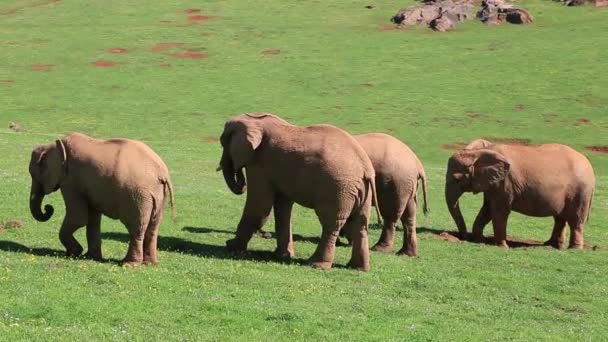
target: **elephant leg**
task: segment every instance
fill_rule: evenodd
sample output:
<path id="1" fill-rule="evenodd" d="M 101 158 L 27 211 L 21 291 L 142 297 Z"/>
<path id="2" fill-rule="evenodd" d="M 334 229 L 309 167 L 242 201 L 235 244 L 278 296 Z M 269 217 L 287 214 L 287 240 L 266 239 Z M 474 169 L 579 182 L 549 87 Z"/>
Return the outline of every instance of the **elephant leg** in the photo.
<path id="1" fill-rule="evenodd" d="M 584 249 L 584 217 L 582 218 L 578 217 L 574 219 L 568 220 L 568 224 L 570 228 L 570 234 L 569 249 Z"/>
<path id="2" fill-rule="evenodd" d="M 350 232 L 352 240 L 352 254 L 351 258 L 347 264 L 348 267 L 363 271 L 370 271 L 369 255 L 368 224 L 369 218 L 361 213 L 352 215 L 345 225 L 346 233 Z"/>
<path id="3" fill-rule="evenodd" d="M 245 251 L 250 240 L 255 232 L 259 231 L 264 225 L 272 209 L 274 200 L 274 194 L 269 185 L 260 183 L 251 181 L 248 186 L 247 197 L 245 207 L 237 227 L 235 238 L 226 241 L 227 250 L 235 252 Z"/>
<path id="4" fill-rule="evenodd" d="M 405 255 L 413 257 L 417 256 L 417 244 L 416 221 L 416 210 L 417 206 L 416 201 L 414 196 L 408 203 L 404 212 L 402 216 L 402 220 L 404 228 L 404 241 L 403 246 L 401 250 L 397 252 L 397 255 Z"/>
<path id="5" fill-rule="evenodd" d="M 148 264 L 154 265 L 158 264 L 157 243 L 158 238 L 158 234 L 162 220 L 164 215 L 164 212 L 161 208 L 155 216 L 153 216 L 149 223 L 145 232 L 144 238 L 143 249 L 143 263 Z"/>
<path id="6" fill-rule="evenodd" d="M 134 266 L 139 266 L 143 261 L 144 252 L 143 251 L 145 234 L 151 220 L 150 213 L 152 210 L 152 205 L 137 208 L 133 208 L 133 212 L 137 212 L 137 216 L 126 222 L 123 222 L 129 231 L 130 239 L 126 256 L 122 261 L 122 265 L 127 267 Z"/>
<path id="7" fill-rule="evenodd" d="M 509 248 L 507 242 L 507 236 L 506 231 L 509 213 L 508 211 L 503 211 L 493 210 L 492 215 L 492 221 L 494 233 L 494 237 L 496 245 L 502 248 L 507 249 Z"/>
<path id="8" fill-rule="evenodd" d="M 550 239 L 543 244 L 545 245 L 551 246 L 557 249 L 561 249 L 562 246 L 565 239 L 565 230 L 566 220 L 562 218 L 555 216 L 554 219 L 554 225 L 552 233 Z"/>
<path id="9" fill-rule="evenodd" d="M 378 241 L 372 248 L 373 251 L 377 251 L 385 253 L 390 253 L 393 251 L 394 237 L 396 229 L 396 220 L 389 220 L 391 221 L 385 219 L 383 229 L 380 237 Z"/>
<path id="10" fill-rule="evenodd" d="M 346 222 L 346 219 L 336 218 L 335 213 L 331 214 L 321 214 L 317 210 L 317 215 L 322 226 L 322 234 L 321 239 L 315 251 L 309 260 L 312 267 L 326 270 L 331 268 L 332 266 L 335 253 L 335 246 L 340 230 Z"/>
<path id="11" fill-rule="evenodd" d="M 473 227 L 472 237 L 474 242 L 483 242 L 483 230 L 488 223 L 492 220 L 492 216 L 491 207 L 490 201 L 486 201 L 485 198 L 483 204 L 474 222 Z"/>
<path id="12" fill-rule="evenodd" d="M 100 222 L 101 224 L 101 213 L 89 210 L 89 216 L 88 221 L 86 227 L 86 233 L 88 249 L 87 254 L 86 252 L 85 257 L 95 260 L 102 260 L 101 241 Z"/>
<path id="13" fill-rule="evenodd" d="M 66 208 L 66 213 L 59 232 L 59 238 L 61 242 L 66 249 L 66 256 L 73 257 L 79 256 L 83 253 L 83 248 L 73 235 L 75 231 L 88 224 L 89 218 L 89 212 L 87 203 L 78 193 L 62 189 L 62 197 L 63 196 Z"/>
<path id="14" fill-rule="evenodd" d="M 277 243 L 277 247 L 275 252 L 277 256 L 282 259 L 289 259 L 295 255 L 293 243 L 291 220 L 291 213 L 294 202 L 278 195 L 274 202 L 275 232 Z"/>

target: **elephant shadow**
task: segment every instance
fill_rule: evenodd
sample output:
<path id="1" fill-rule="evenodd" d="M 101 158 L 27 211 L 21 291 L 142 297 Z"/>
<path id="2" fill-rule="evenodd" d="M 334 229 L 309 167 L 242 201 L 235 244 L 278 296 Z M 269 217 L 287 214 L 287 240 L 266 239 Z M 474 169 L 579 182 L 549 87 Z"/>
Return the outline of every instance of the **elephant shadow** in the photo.
<path id="1" fill-rule="evenodd" d="M 197 227 L 185 226 L 182 230 L 193 233 L 219 233 L 233 235 L 236 233 L 234 231 L 224 230 L 214 228 L 202 227 Z M 311 237 L 304 236 L 299 234 L 292 234 L 292 239 L 293 237 L 294 242 L 308 242 L 316 244 L 320 243 L 321 239 L 317 236 Z M 267 239 L 272 239 L 276 236 L 274 232 L 265 232 L 264 234 L 256 233 L 256 235 Z"/>
<path id="2" fill-rule="evenodd" d="M 468 232 L 465 241 L 461 241 L 458 237 L 458 231 L 453 231 L 424 227 L 418 227 L 416 232 L 424 234 L 429 234 L 439 239 L 451 242 L 472 242 L 472 233 Z M 547 247 L 544 242 L 536 240 L 531 240 L 523 239 L 511 236 L 507 236 L 507 243 L 510 248 L 546 247 Z M 484 236 L 483 241 L 479 242 L 480 244 L 491 245 L 495 245 L 495 241 L 493 236 Z"/>
<path id="3" fill-rule="evenodd" d="M 218 259 L 239 260 L 243 260 L 261 262 L 275 262 L 304 265 L 307 263 L 307 259 L 297 258 L 292 258 L 288 260 L 279 260 L 272 251 L 252 250 L 248 250 L 244 252 L 229 252 L 224 245 L 215 245 L 191 241 L 172 236 L 164 236 L 158 235 L 157 246 L 158 250 L 172 252 L 177 252 L 199 257 L 204 257 Z M 131 237 L 126 233 L 111 232 L 102 232 L 102 239 L 108 239 L 127 243 Z M 210 228 L 190 227 L 184 227 L 186 231 L 207 233 L 216 232 L 230 234 L 234 234 L 234 232 Z"/>
<path id="4" fill-rule="evenodd" d="M 12 241 L 1 240 L 0 243 L 0 251 L 5 251 L 9 252 L 22 253 L 36 256 L 47 257 L 56 257 L 74 259 L 87 259 L 83 256 L 77 257 L 65 257 L 66 254 L 64 250 L 60 250 L 48 248 L 34 248 L 28 247 L 22 244 Z M 121 261 L 117 259 L 104 259 L 100 262 L 111 263 L 118 263 Z"/>

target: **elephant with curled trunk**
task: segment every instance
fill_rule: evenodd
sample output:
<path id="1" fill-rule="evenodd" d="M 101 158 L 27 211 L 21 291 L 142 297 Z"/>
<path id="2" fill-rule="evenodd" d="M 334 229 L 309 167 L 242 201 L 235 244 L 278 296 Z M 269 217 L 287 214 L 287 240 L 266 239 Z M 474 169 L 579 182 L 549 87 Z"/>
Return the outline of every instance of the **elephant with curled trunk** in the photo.
<path id="1" fill-rule="evenodd" d="M 295 126 L 276 116 L 268 113 L 250 113 L 237 116 L 227 121 L 220 139 L 223 150 L 220 165 L 227 185 L 234 194 L 243 194 L 247 185 L 247 196 L 242 215 L 237 227 L 235 238 L 227 241 L 228 250 L 243 251 L 254 233 L 262 228 L 270 213 L 274 209 L 277 240 L 277 253 L 281 258 L 294 256 L 291 226 L 291 213 L 294 202 L 314 210 L 322 226 L 321 240 L 310 261 L 313 267 L 327 269 L 332 267 L 335 251 L 335 244 L 341 227 L 348 226 L 353 241 L 352 256 L 348 265 L 353 268 L 365 271 L 370 270 L 368 240 L 368 223 L 372 199 L 375 194 L 373 166 L 365 152 L 351 135 L 336 127 L 328 125 L 318 125 L 306 127 Z M 242 170 L 246 168 L 246 178 Z"/>
<path id="2" fill-rule="evenodd" d="M 584 243 L 583 232 L 589 214 L 595 187 L 595 178 L 593 168 L 586 157 L 568 146 L 557 144 L 548 144 L 533 146 L 494 144 L 481 138 L 474 141 L 462 150 L 454 153 L 449 160 L 446 174 L 445 197 L 448 208 L 458 228 L 461 239 L 465 239 L 467 229 L 457 201 L 464 192 L 483 193 L 484 202 L 473 224 L 473 239 L 480 242 L 483 238 L 483 227 L 492 220 L 496 244 L 507 249 L 506 230 L 508 217 L 511 211 L 534 217 L 554 217 L 553 231 L 550 239 L 544 243 L 560 249 L 565 239 L 565 224 L 569 225 L 571 233 L 569 247 L 579 249 L 583 248 Z"/>
<path id="3" fill-rule="evenodd" d="M 85 256 L 97 260 L 102 260 L 100 228 L 101 215 L 120 220 L 128 229 L 130 236 L 129 248 L 123 264 L 129 266 L 135 266 L 143 263 L 158 264 L 157 249 L 157 237 L 167 199 L 169 199 L 173 209 L 173 191 L 167 167 L 158 155 L 142 142 L 125 139 L 97 140 L 80 133 L 72 133 L 53 143 L 38 146 L 32 151 L 29 169 L 32 181 L 30 197 L 30 208 L 32 216 L 37 220 L 43 222 L 48 221 L 54 212 L 52 206 L 46 204 L 44 213 L 40 207 L 45 196 L 60 189 L 65 204 L 66 212 L 59 234 L 60 241 L 65 247 L 67 256 L 80 256 L 84 249 L 73 236 L 76 230 L 85 225 L 88 250 Z"/>
<path id="4" fill-rule="evenodd" d="M 401 220 L 404 230 L 404 236 L 403 247 L 396 253 L 400 255 L 417 256 L 416 219 L 418 181 L 420 180 L 422 185 L 424 204 L 423 209 L 424 215 L 428 213 L 427 204 L 426 177 L 423 165 L 413 151 L 406 145 L 397 139 L 389 135 L 380 133 L 371 133 L 354 136 L 370 158 L 376 174 L 375 182 L 377 191 L 378 207 L 384 222 L 382 233 L 378 241 L 371 250 L 390 253 L 393 249 L 393 244 L 397 221 Z"/>

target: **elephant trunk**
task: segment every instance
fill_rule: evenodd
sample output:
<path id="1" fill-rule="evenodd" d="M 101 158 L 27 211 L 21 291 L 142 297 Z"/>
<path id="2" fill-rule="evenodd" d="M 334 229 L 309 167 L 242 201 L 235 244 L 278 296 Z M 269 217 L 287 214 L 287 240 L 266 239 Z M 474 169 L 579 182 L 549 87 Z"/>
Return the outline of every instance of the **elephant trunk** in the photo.
<path id="1" fill-rule="evenodd" d="M 42 202 L 45 196 L 44 191 L 40 183 L 39 183 L 32 178 L 32 182 L 30 196 L 30 210 L 32 215 L 37 221 L 44 222 L 49 220 L 52 216 L 54 211 L 53 207 L 49 205 L 45 205 L 44 212 L 42 212 L 41 207 Z"/>
<path id="2" fill-rule="evenodd" d="M 460 189 L 457 184 L 446 184 L 445 191 L 446 204 L 447 204 L 450 213 L 457 226 L 459 234 L 459 238 L 462 240 L 466 240 L 467 232 L 466 224 L 462 215 L 459 205 L 459 199 L 463 192 Z"/>
<path id="3" fill-rule="evenodd" d="M 228 187 L 233 193 L 238 195 L 243 194 L 246 190 L 246 182 L 245 177 L 243 173 L 243 168 L 239 168 L 238 170 L 235 170 L 233 162 L 229 155 L 226 149 L 224 149 L 220 163 L 225 181 Z"/>

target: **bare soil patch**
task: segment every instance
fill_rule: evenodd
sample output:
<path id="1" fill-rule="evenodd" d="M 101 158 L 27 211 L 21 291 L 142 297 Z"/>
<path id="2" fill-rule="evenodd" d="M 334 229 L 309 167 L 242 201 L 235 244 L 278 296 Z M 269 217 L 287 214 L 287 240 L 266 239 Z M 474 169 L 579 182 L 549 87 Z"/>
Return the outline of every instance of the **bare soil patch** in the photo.
<path id="1" fill-rule="evenodd" d="M 440 145 L 442 149 L 450 151 L 459 150 L 463 148 L 467 145 L 467 143 L 461 142 L 455 142 L 453 143 Z"/>
<path id="2" fill-rule="evenodd" d="M 591 122 L 591 120 L 586 118 L 578 118 L 576 121 L 577 123 L 582 124 L 587 124 Z"/>
<path id="3" fill-rule="evenodd" d="M 187 14 L 189 14 L 198 13 L 202 11 L 200 9 L 196 9 L 190 8 L 192 9 L 187 9 L 183 11 Z"/>
<path id="4" fill-rule="evenodd" d="M 526 108 L 525 105 L 520 103 L 520 104 L 515 105 L 515 110 L 520 111 L 526 110 L 524 109 Z"/>
<path id="5" fill-rule="evenodd" d="M 479 119 L 485 116 L 485 115 L 471 111 L 469 111 L 465 113 L 469 118 L 474 119 Z"/>
<path id="6" fill-rule="evenodd" d="M 162 63 L 157 66 L 164 67 L 171 67 L 172 65 L 168 63 Z"/>
<path id="7" fill-rule="evenodd" d="M 98 60 L 100 61 L 94 61 L 90 63 L 92 65 L 98 67 L 112 67 L 125 63 L 120 63 L 112 61 L 102 60 Z"/>
<path id="8" fill-rule="evenodd" d="M 214 142 L 218 142 L 219 140 L 218 138 L 214 137 L 205 137 L 202 139 L 206 142 L 210 142 L 210 143 Z"/>
<path id="9" fill-rule="evenodd" d="M 171 54 L 172 57 L 183 59 L 201 59 L 209 57 L 205 54 L 198 52 L 182 52 L 184 53 L 179 53 Z"/>
<path id="10" fill-rule="evenodd" d="M 206 21 L 212 18 L 210 16 L 198 15 L 193 15 L 189 17 L 189 21 L 192 22 L 199 22 Z"/>
<path id="11" fill-rule="evenodd" d="M 520 138 L 510 138 L 490 137 L 483 137 L 483 139 L 496 143 L 515 145 L 522 145 L 526 146 L 531 144 L 531 143 L 530 139 Z"/>
<path id="12" fill-rule="evenodd" d="M 55 65 L 51 64 L 36 64 L 31 66 L 33 70 L 40 71 L 49 71 Z"/>
<path id="13" fill-rule="evenodd" d="M 21 10 L 29 8 L 32 8 L 45 6 L 51 4 L 60 2 L 62 0 L 46 0 L 48 1 L 43 1 L 14 8 L 10 9 L 0 12 L 0 15 L 7 15 L 16 13 Z"/>
<path id="14" fill-rule="evenodd" d="M 151 50 L 151 51 L 156 52 L 161 52 L 170 49 L 181 47 L 185 44 L 181 42 L 160 42 L 162 43 L 157 43 Z"/>
<path id="15" fill-rule="evenodd" d="M 374 85 L 368 82 L 364 82 L 366 83 L 362 83 L 361 86 L 368 87 L 374 87 Z"/>
<path id="16" fill-rule="evenodd" d="M 16 219 L 17 220 L 12 220 L 2 223 L 0 223 L 0 233 L 12 229 L 19 229 L 23 227 L 24 225 L 23 221 Z"/>
<path id="17" fill-rule="evenodd" d="M 400 28 L 399 26 L 391 25 L 386 25 L 379 28 L 379 31 L 392 31 L 399 30 Z"/>
<path id="18" fill-rule="evenodd" d="M 604 145 L 605 146 L 601 146 L 597 145 L 599 146 L 588 146 L 585 148 L 593 152 L 602 153 L 608 153 L 608 146 Z"/>
<path id="19" fill-rule="evenodd" d="M 13 84 L 15 81 L 11 79 L 8 79 L 4 80 L 0 80 L 0 82 L 4 83 L 5 84 Z"/>
<path id="20" fill-rule="evenodd" d="M 277 55 L 281 53 L 281 50 L 279 49 L 273 49 L 269 50 L 265 50 L 260 53 L 263 55 Z"/>
<path id="21" fill-rule="evenodd" d="M 127 49 L 123 48 L 115 48 L 108 50 L 109 53 L 122 54 L 127 53 L 128 51 Z"/>

